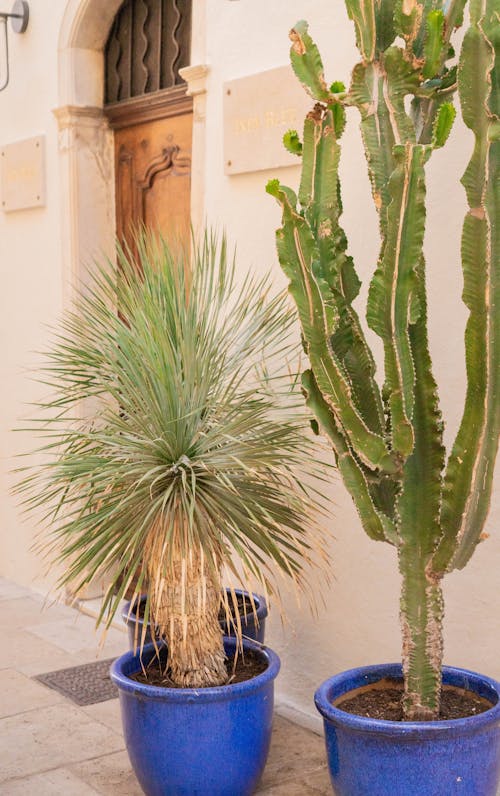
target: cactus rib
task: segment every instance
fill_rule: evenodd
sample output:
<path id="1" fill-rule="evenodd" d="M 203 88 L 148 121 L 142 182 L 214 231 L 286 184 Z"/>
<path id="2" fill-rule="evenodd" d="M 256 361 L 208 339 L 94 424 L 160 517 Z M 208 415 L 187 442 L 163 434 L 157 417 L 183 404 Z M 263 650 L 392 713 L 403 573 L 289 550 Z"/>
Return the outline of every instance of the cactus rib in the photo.
<path id="1" fill-rule="evenodd" d="M 424 165 L 428 155 L 427 150 L 419 145 L 407 143 L 404 149 L 398 148 L 396 156 L 397 166 L 389 182 L 389 192 L 392 198 L 387 215 L 387 231 L 378 267 L 371 282 L 368 301 L 367 316 L 369 326 L 383 339 L 385 352 L 386 391 L 390 408 L 392 441 L 393 449 L 405 457 L 410 456 L 414 441 L 411 420 L 413 409 L 415 373 L 408 331 L 409 320 L 416 280 L 415 268 L 421 258 L 425 221 L 425 200 Z"/>
<path id="2" fill-rule="evenodd" d="M 312 371 L 306 370 L 301 378 L 306 397 L 306 403 L 313 412 L 325 434 L 329 437 L 335 453 L 337 465 L 346 487 L 353 498 L 364 529 L 368 536 L 376 541 L 385 541 L 397 546 L 398 540 L 395 527 L 391 519 L 376 507 L 370 491 L 367 479 L 360 464 L 352 453 L 346 440 L 338 428 L 333 415 L 315 381 Z"/>
<path id="3" fill-rule="evenodd" d="M 283 268 L 290 281 L 290 292 L 296 301 L 307 351 L 320 389 L 332 412 L 348 437 L 353 448 L 363 463 L 374 470 L 378 468 L 391 472 L 397 472 L 399 462 L 388 449 L 384 439 L 369 429 L 352 401 L 352 389 L 332 348 L 331 337 L 335 329 L 337 315 L 330 289 L 317 269 L 318 253 L 308 222 L 293 209 L 287 193 L 274 184 L 268 187 L 283 207 L 283 227 L 276 233 L 279 258 Z"/>
<path id="4" fill-rule="evenodd" d="M 499 123 L 498 97 L 492 94 L 492 87 L 500 82 L 500 65 L 493 39 L 496 35 L 498 51 L 498 3 L 493 0 L 485 0 L 483 16 L 479 16 L 481 4 L 475 3 L 471 8 L 472 24 L 464 39 L 459 71 L 459 90 L 465 124 L 474 132 L 475 142 L 473 154 L 462 180 L 470 207 L 464 222 L 462 241 L 462 257 L 464 277 L 463 299 L 470 312 L 466 330 L 466 357 L 468 384 L 463 416 L 448 464 L 445 479 L 442 518 L 444 536 L 435 557 L 434 567 L 438 570 L 464 567 L 480 540 L 489 505 L 495 456 L 497 452 L 500 427 L 500 238 L 498 228 L 500 217 L 500 141 L 495 140 L 494 130 Z"/>

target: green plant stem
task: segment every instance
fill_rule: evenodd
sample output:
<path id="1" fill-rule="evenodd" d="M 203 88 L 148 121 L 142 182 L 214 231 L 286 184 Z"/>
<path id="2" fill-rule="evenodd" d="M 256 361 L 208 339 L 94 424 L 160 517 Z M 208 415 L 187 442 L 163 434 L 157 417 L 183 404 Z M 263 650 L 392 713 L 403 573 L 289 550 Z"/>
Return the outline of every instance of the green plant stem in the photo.
<path id="1" fill-rule="evenodd" d="M 405 719 L 411 721 L 426 721 L 436 719 L 439 712 L 441 684 L 441 671 L 443 652 L 443 634 L 442 630 L 444 607 L 440 578 L 436 577 L 425 564 L 425 559 L 416 558 L 412 544 L 403 544 L 399 553 L 399 566 L 402 577 L 401 606 L 401 623 L 403 646 L 402 654 L 405 689 L 403 704 Z"/>

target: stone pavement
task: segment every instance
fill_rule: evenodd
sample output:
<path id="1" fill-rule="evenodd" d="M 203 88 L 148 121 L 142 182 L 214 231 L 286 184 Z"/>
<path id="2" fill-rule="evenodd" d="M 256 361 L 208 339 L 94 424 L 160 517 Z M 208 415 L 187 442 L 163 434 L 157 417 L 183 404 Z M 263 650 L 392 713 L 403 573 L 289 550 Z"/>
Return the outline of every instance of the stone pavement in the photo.
<path id="1" fill-rule="evenodd" d="M 36 675 L 122 654 L 127 649 L 127 638 L 124 628 L 111 627 L 101 650 L 93 619 L 72 608 L 58 603 L 48 604 L 37 594 L 0 578 L 0 632 L 2 639 L 0 650 L 0 793 L 4 796 L 32 794 L 39 796 L 141 796 L 142 792 L 131 769 L 124 746 L 117 698 L 83 707 L 33 679 Z M 277 715 L 275 719 L 270 756 L 256 796 L 306 796 L 332 793 L 326 767 L 323 738 Z"/>

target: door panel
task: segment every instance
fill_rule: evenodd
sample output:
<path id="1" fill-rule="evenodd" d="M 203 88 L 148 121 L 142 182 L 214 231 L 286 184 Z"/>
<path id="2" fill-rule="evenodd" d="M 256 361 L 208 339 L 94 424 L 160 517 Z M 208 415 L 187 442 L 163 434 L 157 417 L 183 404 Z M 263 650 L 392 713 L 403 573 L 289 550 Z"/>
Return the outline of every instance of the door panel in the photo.
<path id="1" fill-rule="evenodd" d="M 145 122 L 115 130 L 116 217 L 118 238 L 132 247 L 133 232 L 142 226 L 159 231 L 173 242 L 188 240 L 190 225 L 190 194 L 192 113 L 185 113 L 180 115 Z"/>

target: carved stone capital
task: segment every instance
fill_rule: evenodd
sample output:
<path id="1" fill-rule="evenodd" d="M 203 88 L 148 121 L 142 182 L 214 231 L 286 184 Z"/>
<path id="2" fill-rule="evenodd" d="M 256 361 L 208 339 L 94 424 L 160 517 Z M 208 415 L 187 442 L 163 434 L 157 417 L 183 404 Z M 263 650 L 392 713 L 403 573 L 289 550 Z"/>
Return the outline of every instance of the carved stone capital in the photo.
<path id="1" fill-rule="evenodd" d="M 91 106 L 66 105 L 53 109 L 52 113 L 55 117 L 60 131 L 76 125 L 98 127 L 107 126 L 107 121 L 104 116 L 102 108 Z"/>
<path id="2" fill-rule="evenodd" d="M 187 95 L 194 96 L 206 93 L 207 88 L 206 85 L 209 72 L 209 65 L 199 65 L 187 66 L 179 69 L 179 73 L 183 80 L 185 80 L 187 84 Z"/>
<path id="3" fill-rule="evenodd" d="M 59 136 L 59 151 L 63 153 L 73 149 L 80 143 L 98 152 L 109 148 L 109 142 L 112 135 L 108 121 L 103 114 L 102 108 L 87 106 L 74 106 L 68 105 L 52 110 L 58 124 Z"/>

